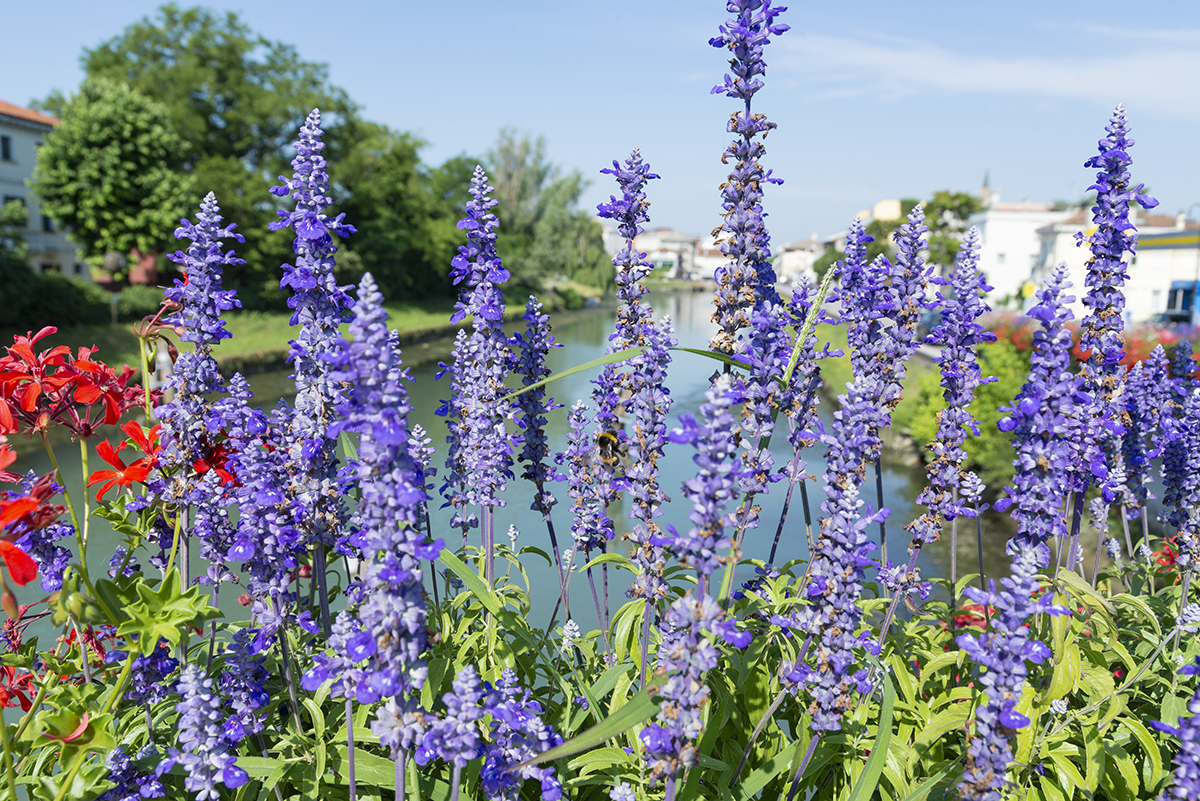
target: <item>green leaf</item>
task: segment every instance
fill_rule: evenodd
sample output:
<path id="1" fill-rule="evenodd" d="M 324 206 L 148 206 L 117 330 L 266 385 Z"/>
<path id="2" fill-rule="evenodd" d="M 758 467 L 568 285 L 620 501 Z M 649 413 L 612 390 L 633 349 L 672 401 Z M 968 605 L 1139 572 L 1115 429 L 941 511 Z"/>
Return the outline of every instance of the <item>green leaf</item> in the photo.
<path id="1" fill-rule="evenodd" d="M 589 568 L 605 564 L 615 564 L 619 567 L 636 574 L 639 570 L 628 557 L 622 554 L 614 553 L 605 553 L 594 558 L 581 567 L 580 572 L 585 571 Z"/>
<path id="2" fill-rule="evenodd" d="M 488 589 L 486 585 L 475 572 L 471 570 L 448 549 L 443 549 L 438 559 L 460 578 L 468 588 L 492 615 L 499 615 L 501 606 L 494 593 Z"/>
<path id="3" fill-rule="evenodd" d="M 1073 571 L 1063 569 L 1058 571 L 1056 578 L 1074 589 L 1079 595 L 1084 596 L 1111 615 L 1116 615 L 1116 610 L 1109 601 L 1105 598 L 1085 580 Z"/>
<path id="4" fill-rule="evenodd" d="M 1085 777 L 1088 789 L 1094 794 L 1105 772 L 1105 749 L 1099 731 L 1096 727 L 1084 725 L 1083 734 L 1085 753 Z"/>
<path id="5" fill-rule="evenodd" d="M 1061 747 L 1047 754 L 1048 758 L 1053 762 L 1062 789 L 1069 794 L 1073 794 L 1072 786 L 1086 796 L 1090 794 L 1086 781 L 1075 765 L 1060 751 Z"/>
<path id="6" fill-rule="evenodd" d="M 645 345 L 622 350 L 587 362 L 560 372 L 540 381 L 530 384 L 512 392 L 500 399 L 499 403 L 505 403 L 528 391 L 548 384 L 569 376 L 592 368 L 625 361 L 646 351 Z"/>
<path id="7" fill-rule="evenodd" d="M 794 759 L 798 760 L 800 756 L 795 753 L 800 748 L 801 742 L 790 743 L 750 774 L 733 789 L 736 797 L 740 799 L 747 799 L 752 798 L 792 763 Z"/>
<path id="8" fill-rule="evenodd" d="M 130 618 L 119 625 L 118 633 L 128 638 L 137 637 L 137 649 L 144 655 L 149 656 L 158 648 L 160 638 L 164 638 L 173 645 L 178 645 L 181 640 L 183 630 L 188 627 L 201 625 L 207 620 L 218 617 L 222 614 L 210 605 L 207 597 L 201 595 L 199 585 L 194 585 L 185 591 L 180 592 L 180 579 L 178 570 L 173 568 L 162 581 L 157 590 L 150 588 L 149 584 L 141 582 L 136 585 L 138 601 L 125 608 Z"/>
<path id="9" fill-rule="evenodd" d="M 956 760 L 947 764 L 936 773 L 927 779 L 909 794 L 903 801 L 925 801 L 931 791 L 948 778 L 952 776 L 955 777 L 946 783 L 946 787 L 954 783 L 961 772 L 961 760 Z"/>
<path id="10" fill-rule="evenodd" d="M 708 358 L 741 369 L 748 369 L 746 364 L 737 361 L 725 354 L 707 350 L 676 346 L 670 348 L 670 350 L 681 351 L 690 353 Z"/>
<path id="11" fill-rule="evenodd" d="M 1050 685 L 1043 699 L 1051 701 L 1060 699 L 1068 695 L 1078 687 L 1081 674 L 1081 654 L 1078 644 L 1072 642 L 1062 653 L 1062 658 L 1054 668 Z"/>
<path id="12" fill-rule="evenodd" d="M 887 760 L 888 749 L 892 735 L 893 710 L 895 699 L 895 691 L 886 668 L 883 672 L 883 700 L 878 723 L 877 737 L 862 773 L 858 778 L 849 797 L 849 801 L 870 801 L 879 785 L 882 772 Z M 879 667 L 878 660 L 871 659 L 872 663 Z"/>
<path id="13" fill-rule="evenodd" d="M 593 748 L 645 721 L 659 710 L 659 704 L 652 700 L 644 690 L 631 699 L 627 704 L 608 716 L 605 720 L 558 746 L 542 753 L 513 767 L 514 770 L 571 755 Z"/>
<path id="14" fill-rule="evenodd" d="M 1146 727 L 1139 721 L 1130 717 L 1123 717 L 1120 722 L 1124 725 L 1137 740 L 1149 760 L 1143 768 L 1143 785 L 1148 788 L 1156 787 L 1163 774 L 1163 763 L 1159 744 Z"/>

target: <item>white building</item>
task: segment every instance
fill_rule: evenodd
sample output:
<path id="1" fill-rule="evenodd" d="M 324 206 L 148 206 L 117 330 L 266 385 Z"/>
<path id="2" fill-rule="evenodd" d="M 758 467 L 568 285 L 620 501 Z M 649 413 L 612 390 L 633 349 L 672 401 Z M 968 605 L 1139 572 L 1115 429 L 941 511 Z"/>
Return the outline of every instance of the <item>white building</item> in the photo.
<path id="1" fill-rule="evenodd" d="M 1131 221 L 1138 230 L 1137 254 L 1129 266 L 1130 279 L 1125 289 L 1126 301 L 1125 318 L 1127 323 L 1145 322 L 1155 315 L 1171 312 L 1173 303 L 1179 321 L 1187 321 L 1196 302 L 1194 288 L 1198 279 L 1197 268 L 1200 263 L 1200 223 L 1186 221 L 1183 215 L 1139 215 L 1131 208 Z M 1091 254 L 1086 244 L 1077 244 L 1077 234 L 1089 235 L 1095 231 L 1090 210 L 1080 209 L 1067 218 L 1038 230 L 1041 246 L 1037 264 L 1032 274 L 1032 286 L 1040 286 L 1056 265 L 1065 261 L 1072 286 L 1069 292 L 1076 297 L 1072 308 L 1078 320 L 1088 311 L 1082 302 L 1086 292 L 1086 264 Z"/>
<path id="2" fill-rule="evenodd" d="M 41 213 L 36 198 L 26 185 L 26 180 L 32 177 L 37 151 L 44 137 L 59 122 L 55 118 L 0 100 L 0 204 L 15 200 L 23 201 L 28 212 L 27 221 L 22 234 L 29 247 L 29 260 L 32 268 L 39 273 L 53 271 L 90 281 L 90 270 L 84 265 L 80 252 L 51 219 Z"/>
<path id="3" fill-rule="evenodd" d="M 815 281 L 816 275 L 813 269 L 814 262 L 824 253 L 825 245 L 815 232 L 810 239 L 785 243 L 778 253 L 774 261 L 774 268 L 779 280 L 788 283 L 794 283 L 806 278 L 811 282 Z"/>
<path id="4" fill-rule="evenodd" d="M 691 274 L 695 269 L 694 262 L 700 238 L 668 227 L 661 227 L 641 233 L 633 243 L 638 250 L 646 253 L 646 260 L 658 268 L 667 268 L 673 277 L 681 277 Z"/>
<path id="5" fill-rule="evenodd" d="M 980 235 L 979 267 L 993 289 L 989 296 L 994 306 L 1006 298 L 1018 299 L 1040 261 L 1043 243 L 1039 230 L 1066 220 L 1072 215 L 1072 211 L 1053 211 L 1050 205 L 1026 201 L 1019 203 L 1000 203 L 997 195 L 987 194 L 988 207 L 968 217 L 968 225 L 978 227 Z"/>

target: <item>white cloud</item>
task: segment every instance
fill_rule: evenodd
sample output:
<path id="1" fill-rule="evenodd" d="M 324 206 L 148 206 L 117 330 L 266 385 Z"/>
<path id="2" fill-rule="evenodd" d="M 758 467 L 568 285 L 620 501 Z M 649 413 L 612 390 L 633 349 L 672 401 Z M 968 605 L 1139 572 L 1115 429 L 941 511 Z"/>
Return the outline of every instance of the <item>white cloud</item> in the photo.
<path id="1" fill-rule="evenodd" d="M 1179 117 L 1200 118 L 1200 46 L 1200 31 L 1189 29 L 1176 31 L 1145 30 L 1122 33 L 1126 41 L 1132 38 L 1144 43 L 1140 52 L 1126 52 L 1108 57 L 1019 56 L 1005 57 L 955 52 L 927 42 L 883 37 L 857 38 L 811 34 L 782 40 L 789 52 L 778 63 L 810 87 L 815 99 L 867 95 L 875 95 L 895 100 L 930 92 L 950 94 L 991 94 L 1049 98 L 1079 99 L 1113 104 L 1119 101 Z M 1119 34 L 1114 27 L 1093 31 L 1103 36 Z"/>

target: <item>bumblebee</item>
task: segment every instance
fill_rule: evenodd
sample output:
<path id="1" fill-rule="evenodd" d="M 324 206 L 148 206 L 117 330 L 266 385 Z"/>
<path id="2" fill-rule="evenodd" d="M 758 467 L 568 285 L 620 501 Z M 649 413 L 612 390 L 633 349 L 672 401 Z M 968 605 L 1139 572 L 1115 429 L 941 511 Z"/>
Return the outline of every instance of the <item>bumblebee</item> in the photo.
<path id="1" fill-rule="evenodd" d="M 596 459 L 607 466 L 614 467 L 625 456 L 624 447 L 618 434 L 614 431 L 603 431 L 597 433 L 595 446 L 593 451 Z"/>

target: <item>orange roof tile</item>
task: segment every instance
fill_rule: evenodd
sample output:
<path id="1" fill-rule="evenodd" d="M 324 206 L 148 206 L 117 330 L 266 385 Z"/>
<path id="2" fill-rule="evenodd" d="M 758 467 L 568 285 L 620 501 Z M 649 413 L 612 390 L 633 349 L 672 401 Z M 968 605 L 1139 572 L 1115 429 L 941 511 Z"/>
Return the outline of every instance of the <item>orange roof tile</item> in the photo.
<path id="1" fill-rule="evenodd" d="M 4 115 L 47 125 L 57 125 L 59 121 L 57 118 L 42 114 L 36 111 L 22 107 L 0 100 L 0 115 Z"/>

